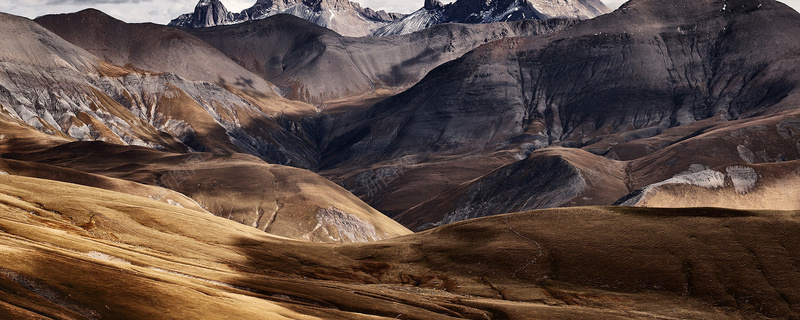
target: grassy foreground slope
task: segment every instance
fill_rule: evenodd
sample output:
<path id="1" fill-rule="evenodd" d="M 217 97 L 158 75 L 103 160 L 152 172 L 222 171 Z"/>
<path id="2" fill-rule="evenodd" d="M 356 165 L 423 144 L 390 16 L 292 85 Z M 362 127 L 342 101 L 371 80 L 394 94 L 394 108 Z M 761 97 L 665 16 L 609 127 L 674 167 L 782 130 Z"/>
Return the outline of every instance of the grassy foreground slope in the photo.
<path id="1" fill-rule="evenodd" d="M 135 196 L 64 183 L 16 176 L 0 176 L 0 314 L 19 319 L 217 319 L 390 318 L 413 319 L 527 319 L 534 317 L 557 319 L 705 318 L 710 319 L 796 318 L 800 309 L 800 271 L 799 216 L 794 212 L 754 212 L 702 209 L 585 208 L 549 210 L 499 216 L 449 225 L 421 233 L 368 244 L 326 244 L 296 241 L 274 236 L 229 220 Z"/>

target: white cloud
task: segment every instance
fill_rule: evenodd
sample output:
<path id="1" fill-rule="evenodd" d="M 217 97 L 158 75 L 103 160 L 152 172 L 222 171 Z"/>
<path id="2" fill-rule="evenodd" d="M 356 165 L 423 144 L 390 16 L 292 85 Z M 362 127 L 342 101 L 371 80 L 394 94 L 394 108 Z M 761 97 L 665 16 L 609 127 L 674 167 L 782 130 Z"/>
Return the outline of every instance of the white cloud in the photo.
<path id="1" fill-rule="evenodd" d="M 239 12 L 243 10 L 252 6 L 255 2 L 255 0 L 222 0 L 223 3 L 228 10 L 234 12 Z"/>
<path id="2" fill-rule="evenodd" d="M 607 6 L 612 9 L 616 9 L 617 8 L 622 4 L 626 2 L 626 0 L 606 0 L 602 2 Z"/>

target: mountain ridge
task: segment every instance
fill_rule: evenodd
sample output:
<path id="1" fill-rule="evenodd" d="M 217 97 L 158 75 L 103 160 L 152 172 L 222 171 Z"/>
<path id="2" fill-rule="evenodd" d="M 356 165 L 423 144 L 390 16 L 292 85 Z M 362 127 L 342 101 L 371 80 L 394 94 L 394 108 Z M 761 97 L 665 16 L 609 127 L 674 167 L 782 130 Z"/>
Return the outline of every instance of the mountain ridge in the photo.
<path id="1" fill-rule="evenodd" d="M 427 73 L 426 77 L 407 91 L 377 103 L 356 120 L 339 129 L 328 141 L 323 168 L 334 179 L 380 209 L 395 215 L 411 207 L 398 208 L 398 196 L 419 199 L 405 175 L 445 174 L 437 165 L 437 159 L 464 158 L 463 162 L 489 161 L 475 156 L 507 151 L 515 156 L 500 158 L 506 164 L 468 177 L 456 172 L 437 177 L 435 190 L 461 189 L 462 193 L 444 191 L 441 198 L 448 198 L 445 215 L 471 206 L 471 214 L 493 212 L 479 208 L 488 199 L 502 200 L 518 186 L 502 187 L 502 181 L 536 171 L 538 160 L 514 170 L 514 163 L 526 161 L 536 150 L 559 147 L 576 148 L 613 160 L 635 161 L 632 179 L 638 180 L 636 170 L 663 173 L 615 190 L 616 197 L 672 178 L 695 165 L 723 170 L 742 161 L 736 148 L 764 155 L 747 158 L 787 161 L 799 159 L 791 122 L 796 121 L 796 114 L 780 112 L 795 109 L 800 97 L 796 52 L 800 45 L 790 34 L 800 31 L 800 14 L 785 5 L 774 1 L 727 1 L 675 2 L 651 0 L 632 0 L 612 13 L 580 22 L 569 28 L 544 36 L 508 38 L 488 43 Z M 357 178 L 374 176 L 410 155 L 419 160 L 412 167 L 401 172 L 383 192 L 366 192 L 368 180 Z M 723 130 L 734 121 L 756 123 L 759 116 L 775 116 L 769 130 L 744 129 Z M 560 205 L 614 204 L 614 194 L 601 197 L 581 195 Z M 555 181 L 538 190 L 561 190 L 579 194 Z M 604 179 L 588 179 L 596 175 L 583 170 L 579 173 L 587 185 Z M 715 128 L 718 135 L 703 136 L 714 145 L 692 137 Z M 502 167 L 509 169 L 504 173 L 472 181 Z M 427 205 L 442 207 L 444 203 L 434 196 Z M 750 48 L 774 46 L 773 50 L 751 52 Z M 703 155 L 712 150 L 723 162 Z M 383 208 L 379 203 L 391 198 L 391 207 Z M 538 191 L 522 189 L 535 198 Z M 650 166 L 639 157 L 659 164 Z M 682 12 L 684 7 L 694 8 L 691 12 Z M 686 155 L 677 150 L 693 150 Z M 424 214 L 426 210 L 415 210 L 415 214 Z M 759 132 L 750 138 L 747 132 Z M 455 166 L 455 160 L 443 160 Z"/>
<path id="2" fill-rule="evenodd" d="M 452 3 L 444 4 L 437 0 L 426 0 L 422 8 L 409 15 L 387 25 L 374 32 L 374 36 L 385 36 L 412 33 L 438 24 L 449 23 L 469 23 L 467 24 L 515 21 L 529 19 L 541 20 L 555 18 L 589 19 L 612 11 L 599 0 L 567 0 L 556 3 L 540 0 L 494 0 L 490 1 L 474 0 L 458 0 Z"/>
<path id="3" fill-rule="evenodd" d="M 192 13 L 182 15 L 169 23 L 170 26 L 193 28 L 201 28 L 235 24 L 255 20 L 260 20 L 278 14 L 289 14 L 294 15 L 347 36 L 362 36 L 369 35 L 375 30 L 388 23 L 405 16 L 397 13 L 388 13 L 382 10 L 376 11 L 369 8 L 362 8 L 358 3 L 345 0 L 258 0 L 253 6 L 238 13 L 229 12 L 220 0 L 200 0 Z"/>
<path id="4" fill-rule="evenodd" d="M 452 23 L 469 23 L 467 24 L 515 21 L 529 19 L 569 18 L 580 19 L 588 19 L 611 11 L 599 0 L 567 0 L 563 3 L 553 3 L 542 0 L 459 0 L 445 5 L 435 0 L 426 0 L 422 8 L 408 15 L 363 9 L 358 3 L 342 0 L 300 0 L 284 1 L 260 0 L 253 6 L 238 13 L 229 12 L 219 0 L 200 0 L 193 13 L 185 14 L 171 21 L 168 25 L 189 28 L 202 28 L 235 24 L 255 20 L 278 14 L 291 14 L 346 36 L 386 36 L 416 32 L 437 24 Z M 344 24 L 337 21 L 342 16 L 341 21 L 348 20 Z M 356 12 L 355 16 L 347 11 Z"/>

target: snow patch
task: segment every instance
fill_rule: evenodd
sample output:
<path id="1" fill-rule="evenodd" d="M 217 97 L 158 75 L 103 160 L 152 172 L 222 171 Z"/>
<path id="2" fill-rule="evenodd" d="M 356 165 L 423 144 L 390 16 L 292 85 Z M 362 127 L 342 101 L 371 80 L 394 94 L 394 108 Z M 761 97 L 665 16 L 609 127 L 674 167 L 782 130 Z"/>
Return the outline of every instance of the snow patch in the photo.
<path id="1" fill-rule="evenodd" d="M 746 194 L 753 190 L 757 184 L 759 178 L 758 174 L 753 168 L 744 166 L 730 166 L 725 169 L 727 174 L 709 169 L 705 166 L 697 164 L 692 164 L 689 169 L 667 180 L 653 184 L 628 195 L 626 200 L 620 202 L 618 205 L 625 206 L 635 206 L 640 203 L 643 199 L 647 199 L 649 195 L 663 185 L 672 184 L 687 184 L 708 189 L 715 189 L 725 187 L 726 178 L 730 178 L 732 184 L 736 192 L 742 194 Z"/>
<path id="2" fill-rule="evenodd" d="M 710 169 L 706 166 L 699 164 L 692 164 L 687 171 L 682 172 L 667 180 L 647 186 L 629 195 L 630 197 L 617 205 L 624 206 L 635 206 L 645 199 L 663 185 L 674 184 L 686 184 L 701 187 L 708 189 L 715 189 L 724 187 L 726 177 L 723 173 Z"/>

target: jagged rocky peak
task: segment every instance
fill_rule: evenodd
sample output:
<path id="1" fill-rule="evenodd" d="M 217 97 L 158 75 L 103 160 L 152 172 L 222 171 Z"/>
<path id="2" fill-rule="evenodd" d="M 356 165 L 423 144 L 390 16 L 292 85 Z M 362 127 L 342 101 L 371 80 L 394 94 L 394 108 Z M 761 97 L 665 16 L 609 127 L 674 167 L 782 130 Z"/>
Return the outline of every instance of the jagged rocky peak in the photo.
<path id="1" fill-rule="evenodd" d="M 219 0 L 201 0 L 198 4 L 194 13 L 185 14 L 172 21 L 169 25 L 190 28 L 199 28 L 233 24 L 249 21 L 262 19 L 279 14 L 290 14 L 330 29 L 347 36 L 362 36 L 369 35 L 378 29 L 405 16 L 398 13 L 388 13 L 382 10 L 377 11 L 367 8 L 363 8 L 357 3 L 345 0 L 258 0 L 253 6 L 238 13 L 232 13 L 227 11 Z"/>
<path id="2" fill-rule="evenodd" d="M 449 23 L 482 23 L 503 22 L 533 19 L 566 18 L 588 19 L 612 11 L 599 0 L 460 0 L 447 4 L 443 4 L 438 0 L 425 0 L 423 8 L 376 31 L 373 36 L 383 36 L 412 33 L 438 24 Z"/>
<path id="3" fill-rule="evenodd" d="M 229 24 L 234 18 L 233 14 L 227 10 L 220 0 L 200 0 L 196 6 L 193 13 L 184 14 L 175 19 L 170 22 L 170 25 L 194 28 L 207 27 Z"/>
<path id="4" fill-rule="evenodd" d="M 443 4 L 438 0 L 425 0 L 424 7 L 424 9 L 428 10 L 432 10 L 439 9 L 443 8 Z"/>
<path id="5" fill-rule="evenodd" d="M 194 16 L 200 17 L 196 23 L 201 23 L 204 25 L 222 25 L 227 23 L 230 19 L 230 14 L 223 4 L 218 0 L 201 0 L 195 8 Z"/>

